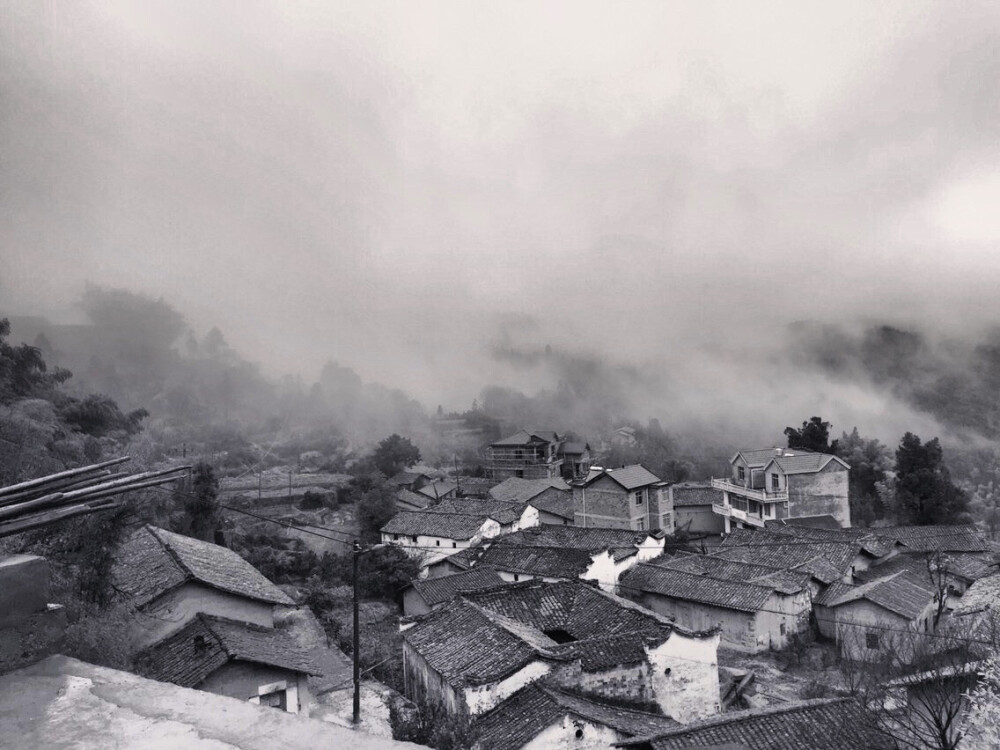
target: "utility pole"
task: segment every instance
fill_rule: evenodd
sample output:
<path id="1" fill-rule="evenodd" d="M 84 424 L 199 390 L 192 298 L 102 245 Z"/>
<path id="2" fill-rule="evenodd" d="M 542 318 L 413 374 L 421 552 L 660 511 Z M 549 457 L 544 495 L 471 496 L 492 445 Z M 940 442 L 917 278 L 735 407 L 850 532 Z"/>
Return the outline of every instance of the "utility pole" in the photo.
<path id="1" fill-rule="evenodd" d="M 353 680 L 354 687 L 353 700 L 353 722 L 356 726 L 360 721 L 360 645 L 359 622 L 359 562 L 362 551 L 360 542 L 356 540 L 353 547 Z"/>

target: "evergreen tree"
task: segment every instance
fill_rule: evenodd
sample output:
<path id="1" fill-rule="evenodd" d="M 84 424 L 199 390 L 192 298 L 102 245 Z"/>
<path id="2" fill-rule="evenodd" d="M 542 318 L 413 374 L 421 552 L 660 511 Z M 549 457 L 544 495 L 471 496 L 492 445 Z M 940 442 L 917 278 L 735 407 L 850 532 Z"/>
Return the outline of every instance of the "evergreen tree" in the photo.
<path id="1" fill-rule="evenodd" d="M 900 523 L 919 525 L 946 524 L 969 523 L 968 505 L 969 501 L 967 494 L 952 483 L 949 472 L 943 461 L 943 451 L 937 437 L 923 444 L 918 436 L 907 431 L 896 451 L 896 491 L 898 519 Z"/>

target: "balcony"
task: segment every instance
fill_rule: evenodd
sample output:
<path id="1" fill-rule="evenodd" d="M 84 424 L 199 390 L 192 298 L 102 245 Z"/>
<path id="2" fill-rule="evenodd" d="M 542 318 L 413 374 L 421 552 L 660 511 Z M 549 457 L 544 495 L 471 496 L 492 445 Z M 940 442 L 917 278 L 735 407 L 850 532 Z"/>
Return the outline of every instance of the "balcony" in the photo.
<path id="1" fill-rule="evenodd" d="M 768 491 L 761 489 L 754 489 L 735 483 L 728 479 L 712 479 L 711 484 L 712 488 L 762 503 L 787 502 L 789 498 L 787 490 L 779 491 Z"/>

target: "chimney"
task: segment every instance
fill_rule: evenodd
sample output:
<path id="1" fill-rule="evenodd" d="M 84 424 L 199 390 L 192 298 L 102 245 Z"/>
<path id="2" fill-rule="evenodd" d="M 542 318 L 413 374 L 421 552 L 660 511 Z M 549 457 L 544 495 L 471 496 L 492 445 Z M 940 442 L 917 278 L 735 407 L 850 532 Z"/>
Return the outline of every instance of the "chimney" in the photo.
<path id="1" fill-rule="evenodd" d="M 59 651 L 66 626 L 66 613 L 61 605 L 49 603 L 50 575 L 49 564 L 44 558 L 32 555 L 15 555 L 0 559 L 0 673 L 13 670 L 40 660 Z"/>
<path id="2" fill-rule="evenodd" d="M 775 447 L 775 455 L 780 457 L 784 455 L 784 449 L 780 447 Z"/>

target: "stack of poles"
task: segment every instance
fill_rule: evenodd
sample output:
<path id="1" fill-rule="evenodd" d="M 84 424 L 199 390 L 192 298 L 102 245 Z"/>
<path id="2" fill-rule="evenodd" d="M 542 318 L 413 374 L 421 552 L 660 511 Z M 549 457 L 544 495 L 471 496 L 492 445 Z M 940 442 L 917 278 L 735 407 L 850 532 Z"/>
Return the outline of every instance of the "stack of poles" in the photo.
<path id="1" fill-rule="evenodd" d="M 127 456 L 100 463 L 69 470 L 6 487 L 0 488 L 0 538 L 39 528 L 65 519 L 120 507 L 124 501 L 123 493 L 171 483 L 179 479 L 191 467 L 186 465 L 168 469 L 130 474 L 115 469 L 131 459 Z"/>

